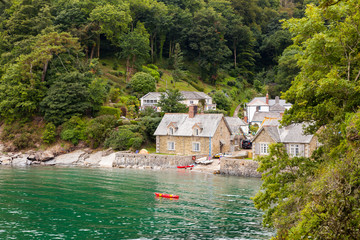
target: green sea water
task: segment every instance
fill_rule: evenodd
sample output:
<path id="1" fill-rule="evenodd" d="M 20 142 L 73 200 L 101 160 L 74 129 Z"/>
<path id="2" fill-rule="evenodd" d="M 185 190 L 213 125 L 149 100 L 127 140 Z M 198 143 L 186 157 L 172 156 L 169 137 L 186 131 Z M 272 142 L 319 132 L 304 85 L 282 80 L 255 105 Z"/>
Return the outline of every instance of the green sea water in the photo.
<path id="1" fill-rule="evenodd" d="M 207 174 L 186 170 L 167 170 L 163 171 L 120 169 L 98 169 L 43 167 L 17 168 L 0 168 L 0 239 L 269 239 L 274 232 L 261 226 L 261 219 L 262 213 L 254 208 L 253 203 L 250 199 L 260 187 L 261 181 L 255 178 L 242 178 Z M 174 200 L 154 197 L 154 192 L 172 193 L 180 196 L 179 200 Z"/>

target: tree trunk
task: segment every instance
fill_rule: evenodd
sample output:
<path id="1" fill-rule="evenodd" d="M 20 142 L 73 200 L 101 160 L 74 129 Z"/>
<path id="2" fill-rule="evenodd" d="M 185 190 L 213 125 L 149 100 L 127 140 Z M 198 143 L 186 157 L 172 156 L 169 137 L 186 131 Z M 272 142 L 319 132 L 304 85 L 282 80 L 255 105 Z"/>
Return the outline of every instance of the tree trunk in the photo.
<path id="1" fill-rule="evenodd" d="M 90 58 L 90 63 L 92 61 L 95 49 L 96 43 L 94 43 L 91 51 Z"/>
<path id="2" fill-rule="evenodd" d="M 163 49 L 166 38 L 166 35 L 162 35 L 160 38 L 160 53 L 159 58 L 160 56 L 160 61 L 162 61 L 163 53 Z"/>
<path id="3" fill-rule="evenodd" d="M 172 51 L 171 47 L 172 43 L 171 39 L 170 41 L 169 46 L 169 60 L 171 57 Z"/>
<path id="4" fill-rule="evenodd" d="M 237 64 L 237 54 L 236 41 L 234 41 L 234 47 L 233 45 L 234 49 L 234 68 L 236 68 Z"/>
<path id="5" fill-rule="evenodd" d="M 97 44 L 97 58 L 100 58 L 100 34 L 98 35 Z"/>
<path id="6" fill-rule="evenodd" d="M 49 60 L 47 60 L 44 65 L 42 76 L 42 78 L 41 79 L 43 83 L 45 80 L 45 78 L 48 67 Z"/>
<path id="7" fill-rule="evenodd" d="M 129 82 L 130 74 L 131 74 L 130 65 L 130 56 L 127 57 L 126 68 L 126 82 Z"/>

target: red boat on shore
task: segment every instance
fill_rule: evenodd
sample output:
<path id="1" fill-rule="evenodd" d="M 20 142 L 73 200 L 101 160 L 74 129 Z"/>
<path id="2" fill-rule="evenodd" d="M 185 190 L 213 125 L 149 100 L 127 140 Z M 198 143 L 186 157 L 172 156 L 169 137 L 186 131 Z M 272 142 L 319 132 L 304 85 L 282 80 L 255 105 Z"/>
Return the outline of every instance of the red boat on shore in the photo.
<path id="1" fill-rule="evenodd" d="M 157 197 L 172 198 L 180 198 L 178 197 L 180 196 L 171 194 L 159 193 L 154 193 Z"/>
<path id="2" fill-rule="evenodd" d="M 184 169 L 188 168 L 192 168 L 195 166 L 193 165 L 189 165 L 187 166 L 177 166 L 177 168 L 186 168 Z"/>

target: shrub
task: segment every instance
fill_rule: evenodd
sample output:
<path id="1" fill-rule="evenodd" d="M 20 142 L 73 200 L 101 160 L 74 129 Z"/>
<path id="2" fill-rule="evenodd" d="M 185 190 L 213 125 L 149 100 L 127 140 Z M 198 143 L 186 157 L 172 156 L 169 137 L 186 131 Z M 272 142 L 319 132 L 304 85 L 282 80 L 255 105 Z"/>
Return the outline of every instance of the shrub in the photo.
<path id="1" fill-rule="evenodd" d="M 158 67 L 156 65 L 152 64 L 148 64 L 147 67 L 155 70 L 158 70 Z"/>
<path id="2" fill-rule="evenodd" d="M 151 75 L 156 81 L 157 83 L 160 79 L 160 74 L 157 70 L 143 66 L 142 69 L 142 71 Z"/>
<path id="3" fill-rule="evenodd" d="M 115 61 L 113 65 L 113 70 L 117 70 L 119 68 L 119 64 Z"/>
<path id="4" fill-rule="evenodd" d="M 137 72 L 132 78 L 130 82 L 130 85 L 134 92 L 141 94 L 139 95 L 144 95 L 149 92 L 152 92 L 156 90 L 155 79 L 150 74 L 143 72 Z"/>
<path id="5" fill-rule="evenodd" d="M 87 126 L 85 134 L 88 142 L 91 148 L 96 148 L 100 146 L 105 140 L 109 135 L 113 128 L 117 126 L 118 123 L 116 118 L 114 116 L 110 115 L 103 115 L 91 120 Z"/>
<path id="6" fill-rule="evenodd" d="M 236 85 L 236 82 L 234 81 L 229 81 L 228 80 L 227 85 L 232 87 Z"/>
<path id="7" fill-rule="evenodd" d="M 16 137 L 13 142 L 14 145 L 18 150 L 27 148 L 32 147 L 34 146 L 31 133 L 25 132 L 18 136 Z"/>
<path id="8" fill-rule="evenodd" d="M 108 96 L 112 103 L 113 101 L 114 103 L 118 101 L 118 99 L 120 96 L 121 90 L 118 88 L 111 88 L 109 92 L 109 95 Z"/>
<path id="9" fill-rule="evenodd" d="M 104 115 L 111 115 L 117 118 L 120 118 L 121 114 L 121 110 L 117 108 L 106 106 L 102 106 L 100 109 L 99 113 L 98 114 L 99 116 Z"/>
<path id="10" fill-rule="evenodd" d="M 42 139 L 44 143 L 50 144 L 54 142 L 56 137 L 56 128 L 54 124 L 52 123 L 48 123 L 45 128 L 44 132 L 43 133 Z"/>
<path id="11" fill-rule="evenodd" d="M 85 136 L 86 126 L 86 122 L 85 122 L 80 118 L 76 116 L 74 116 L 68 121 L 63 124 L 63 127 L 60 135 L 61 139 L 72 142 L 76 146 L 80 140 L 86 140 L 86 134 Z"/>
<path id="12" fill-rule="evenodd" d="M 104 146 L 113 148 L 115 150 L 126 150 L 130 148 L 131 147 L 135 148 L 139 148 L 141 145 L 143 141 L 142 136 L 131 131 L 131 130 L 124 128 L 122 128 L 117 131 L 115 131 L 111 132 L 109 136 L 105 141 Z"/>

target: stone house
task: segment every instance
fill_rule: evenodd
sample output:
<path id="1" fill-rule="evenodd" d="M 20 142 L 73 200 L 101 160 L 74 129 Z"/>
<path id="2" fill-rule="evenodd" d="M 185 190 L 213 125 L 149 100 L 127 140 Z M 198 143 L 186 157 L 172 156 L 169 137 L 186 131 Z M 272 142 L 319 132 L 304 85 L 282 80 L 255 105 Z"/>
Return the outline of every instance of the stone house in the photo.
<path id="1" fill-rule="evenodd" d="M 305 135 L 303 129 L 303 124 L 294 124 L 284 127 L 280 127 L 279 119 L 270 119 L 265 121 L 255 136 L 252 142 L 253 142 L 252 149 L 254 158 L 258 156 L 269 155 L 269 145 L 273 143 L 283 143 L 287 151 L 290 156 L 295 156 L 310 157 L 313 152 L 318 146 L 317 136 L 311 135 Z"/>
<path id="2" fill-rule="evenodd" d="M 232 152 L 236 150 L 239 150 L 241 142 L 241 140 L 243 140 L 247 138 L 244 136 L 248 134 L 249 128 L 247 124 L 244 121 L 237 117 L 225 117 L 225 120 L 230 128 L 231 132 L 231 137 L 230 141 L 231 145 L 230 148 L 230 152 Z"/>
<path id="3" fill-rule="evenodd" d="M 256 124 L 260 126 L 262 122 L 266 117 L 271 118 L 281 118 L 283 113 L 284 113 L 285 109 L 290 109 L 292 105 L 291 103 L 287 103 L 286 101 L 279 98 L 278 96 L 273 99 L 269 99 L 268 93 L 267 95 L 266 93 L 266 97 L 256 97 L 246 105 L 245 117 L 249 123 L 253 125 Z"/>
<path id="4" fill-rule="evenodd" d="M 217 153 L 224 153 L 230 151 L 230 147 L 231 131 L 223 115 L 224 114 L 198 114 L 196 105 L 189 106 L 189 113 L 166 113 L 156 130 L 154 134 L 156 137 L 156 152 L 159 153 L 186 155 L 207 155 L 212 156 Z"/>
<path id="5" fill-rule="evenodd" d="M 214 104 L 211 97 L 206 94 L 202 92 L 183 91 L 179 92 L 181 93 L 184 99 L 184 100 L 180 102 L 186 105 L 186 106 L 195 105 L 199 105 L 201 100 L 204 100 L 205 103 L 204 110 L 216 110 L 216 104 Z M 159 113 L 161 110 L 157 105 L 157 104 L 160 100 L 161 94 L 167 94 L 163 92 L 150 92 L 140 98 L 140 102 L 141 104 L 140 109 L 142 110 L 146 108 L 146 107 L 150 107 L 156 109 Z"/>

